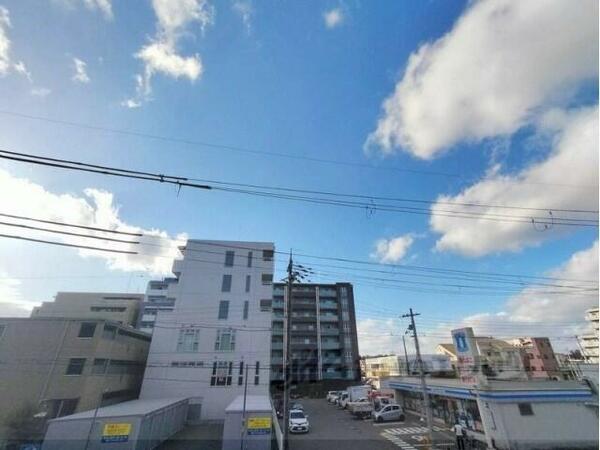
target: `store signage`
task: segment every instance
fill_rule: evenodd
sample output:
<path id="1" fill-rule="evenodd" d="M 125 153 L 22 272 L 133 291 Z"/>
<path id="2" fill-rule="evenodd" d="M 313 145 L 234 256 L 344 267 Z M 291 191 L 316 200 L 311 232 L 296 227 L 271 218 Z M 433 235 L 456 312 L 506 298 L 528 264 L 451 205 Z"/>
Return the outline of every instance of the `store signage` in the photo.
<path id="1" fill-rule="evenodd" d="M 252 417 L 248 418 L 248 424 L 247 429 L 248 435 L 262 435 L 271 434 L 272 420 L 270 416 L 265 416 L 263 417 Z"/>
<path id="2" fill-rule="evenodd" d="M 457 366 L 460 380 L 466 384 L 477 385 L 480 373 L 479 368 L 479 361 L 473 329 L 471 328 L 464 328 L 460 329 L 452 330 L 452 336 L 456 351 L 457 357 Z"/>
<path id="3" fill-rule="evenodd" d="M 103 428 L 103 434 L 102 432 L 101 442 L 104 443 L 127 442 L 128 441 L 132 426 L 131 423 L 106 423 Z"/>

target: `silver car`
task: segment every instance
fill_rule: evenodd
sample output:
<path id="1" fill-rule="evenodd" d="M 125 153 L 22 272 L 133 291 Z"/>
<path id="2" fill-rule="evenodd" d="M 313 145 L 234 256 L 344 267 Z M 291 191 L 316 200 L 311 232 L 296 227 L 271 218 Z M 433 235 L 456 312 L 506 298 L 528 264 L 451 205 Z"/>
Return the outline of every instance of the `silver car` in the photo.
<path id="1" fill-rule="evenodd" d="M 379 423 L 389 421 L 405 421 L 405 416 L 403 410 L 401 406 L 396 404 L 390 404 L 385 406 L 378 411 L 373 411 L 372 416 L 374 421 Z"/>

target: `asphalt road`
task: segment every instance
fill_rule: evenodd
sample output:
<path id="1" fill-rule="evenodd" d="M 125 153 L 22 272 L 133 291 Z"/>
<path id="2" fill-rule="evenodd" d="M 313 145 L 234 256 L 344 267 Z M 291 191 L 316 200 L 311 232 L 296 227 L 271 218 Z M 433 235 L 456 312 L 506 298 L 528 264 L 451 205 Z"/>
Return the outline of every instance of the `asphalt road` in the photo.
<path id="1" fill-rule="evenodd" d="M 370 420 L 357 420 L 348 412 L 327 403 L 325 399 L 300 399 L 299 402 L 303 404 L 305 412 L 309 416 L 310 430 L 309 434 L 292 434 L 290 440 L 290 450 L 332 450 L 338 448 L 345 450 L 423 450 L 426 433 L 426 428 L 416 420 L 409 416 L 406 422 L 375 424 Z M 447 430 L 438 427 L 434 437 L 437 443 L 446 444 L 435 448 L 453 448 L 452 434 Z"/>

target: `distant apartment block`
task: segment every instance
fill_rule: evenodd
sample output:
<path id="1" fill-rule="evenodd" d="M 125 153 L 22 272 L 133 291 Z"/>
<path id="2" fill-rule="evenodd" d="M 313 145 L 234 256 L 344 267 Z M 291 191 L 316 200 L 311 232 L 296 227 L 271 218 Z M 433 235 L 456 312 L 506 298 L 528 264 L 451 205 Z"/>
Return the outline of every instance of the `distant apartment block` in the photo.
<path id="1" fill-rule="evenodd" d="M 169 277 L 162 280 L 153 280 L 148 283 L 141 310 L 138 321 L 137 328 L 145 332 L 152 333 L 157 316 L 162 311 L 172 311 L 175 303 L 175 292 L 177 288 L 178 279 L 175 277 Z"/>
<path id="2" fill-rule="evenodd" d="M 527 337 L 510 340 L 510 343 L 521 350 L 521 355 L 523 362 L 525 372 L 529 378 L 556 379 L 562 379 L 560 367 L 549 339 L 545 337 Z"/>
<path id="3" fill-rule="evenodd" d="M 380 378 L 392 376 L 404 376 L 419 375 L 419 370 L 415 354 L 411 354 L 406 356 L 390 355 L 364 358 L 364 374 L 366 378 L 375 380 Z M 424 372 L 427 374 L 449 376 L 454 373 L 449 357 L 447 355 L 435 354 L 426 354 L 421 356 Z"/>
<path id="4" fill-rule="evenodd" d="M 242 395 L 247 375 L 249 395 L 268 395 L 271 333 L 271 315 L 274 245 L 266 242 L 249 242 L 190 240 L 180 249 L 184 257 L 175 261 L 172 270 L 178 281 L 168 285 L 168 296 L 174 298 L 173 311 L 160 311 L 156 317 L 151 345 L 140 398 L 189 398 L 188 422 L 192 423 L 204 420 L 223 420 L 226 408 L 238 395 Z"/>
<path id="5" fill-rule="evenodd" d="M 579 336 L 579 341 L 583 351 L 583 355 L 587 362 L 598 364 L 599 360 L 599 308 L 592 308 L 588 310 L 587 309 L 585 318 L 591 324 L 591 332 L 582 336 Z"/>
<path id="6" fill-rule="evenodd" d="M 144 367 L 150 343 L 150 335 L 113 321 L 89 319 L 34 318 L 0 318 L 0 437 L 6 420 L 23 407 L 29 407 L 38 412 L 37 417 L 49 419 L 137 398 L 140 389 Z"/>
<path id="7" fill-rule="evenodd" d="M 31 318 L 52 318 L 97 319 L 111 320 L 125 325 L 136 326 L 144 294 L 83 292 L 58 292 L 53 302 L 43 302 L 41 306 L 33 308 Z"/>
<path id="8" fill-rule="evenodd" d="M 503 380 L 522 380 L 527 379 L 527 376 L 521 355 L 521 350 L 505 341 L 491 337 L 485 336 L 475 336 L 475 343 L 477 352 L 481 366 L 481 371 L 484 376 L 490 379 Z M 437 346 L 436 353 L 447 355 L 455 368 L 457 363 L 457 353 L 454 344 L 448 344 L 444 343 Z"/>
<path id="9" fill-rule="evenodd" d="M 353 288 L 350 283 L 321 284 L 303 284 L 294 285 L 292 292 L 291 337 L 291 357 L 292 361 L 291 374 L 292 380 L 298 382 L 333 379 L 354 380 L 360 379 L 360 370 Z M 284 301 L 287 289 L 285 283 L 275 283 L 273 287 L 273 304 L 271 358 L 271 379 L 275 382 L 283 380 L 284 318 Z"/>

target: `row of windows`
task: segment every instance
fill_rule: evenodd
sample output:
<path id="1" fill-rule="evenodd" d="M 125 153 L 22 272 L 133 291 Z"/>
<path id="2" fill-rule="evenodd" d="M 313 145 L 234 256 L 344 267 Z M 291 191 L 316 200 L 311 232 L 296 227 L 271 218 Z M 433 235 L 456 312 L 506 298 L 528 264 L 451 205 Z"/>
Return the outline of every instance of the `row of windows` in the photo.
<path id="1" fill-rule="evenodd" d="M 224 262 L 225 267 L 233 267 L 234 263 L 235 255 L 235 251 L 226 251 L 225 254 L 225 264 Z M 262 257 L 263 261 L 273 261 L 274 251 L 272 250 L 266 249 L 262 251 Z M 252 267 L 253 261 L 253 252 L 249 251 L 246 255 L 246 263 L 247 267 Z"/>
<path id="2" fill-rule="evenodd" d="M 218 318 L 219 319 L 221 320 L 228 319 L 229 313 L 229 306 L 230 302 L 228 301 L 220 301 L 219 305 Z M 243 320 L 247 320 L 248 319 L 249 307 L 249 301 L 244 301 L 243 312 Z"/>
<path id="3" fill-rule="evenodd" d="M 233 373 L 233 362 L 221 361 L 215 361 L 213 364 L 210 383 L 211 386 L 228 386 L 232 385 Z M 241 386 L 243 384 L 245 367 L 242 360 L 239 365 L 239 370 L 237 378 L 237 384 Z M 254 369 L 254 384 L 258 385 L 260 381 L 260 362 L 257 360 Z"/>
<path id="4" fill-rule="evenodd" d="M 232 282 L 232 274 L 224 274 L 222 280 L 221 292 L 231 292 Z M 261 275 L 261 281 L 263 285 L 267 285 L 272 284 L 273 280 L 273 274 L 265 273 Z M 250 292 L 251 279 L 251 275 L 246 275 L 245 282 L 245 292 Z"/>
<path id="5" fill-rule="evenodd" d="M 116 335 L 125 336 L 135 339 L 149 342 L 151 338 L 141 334 L 121 328 L 117 329 L 117 326 L 108 324 L 104 324 L 102 335 L 103 338 L 108 339 L 115 339 Z M 79 329 L 78 338 L 93 338 L 98 324 L 97 322 L 82 322 Z"/>
<path id="6" fill-rule="evenodd" d="M 91 305 L 90 310 L 94 312 L 122 312 L 126 311 L 126 307 L 108 306 L 92 306 Z"/>
<path id="7" fill-rule="evenodd" d="M 177 345 L 177 352 L 197 352 L 199 349 L 199 341 L 200 329 L 196 328 L 184 328 L 180 330 Z M 235 351 L 235 341 L 236 335 L 235 330 L 227 328 L 216 330 L 216 337 L 214 346 L 214 350 L 219 351 Z"/>
<path id="8" fill-rule="evenodd" d="M 97 358 L 93 360 L 92 374 L 131 374 L 140 373 L 143 371 L 144 365 L 136 361 L 118 360 L 112 360 L 101 358 Z M 85 358 L 70 358 L 66 370 L 65 375 L 80 375 L 83 373 L 87 359 Z"/>

